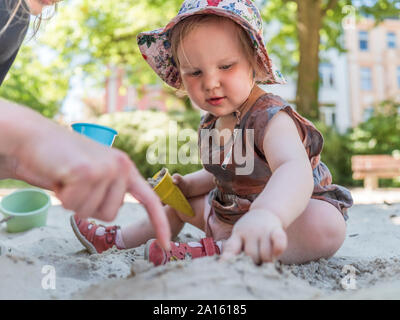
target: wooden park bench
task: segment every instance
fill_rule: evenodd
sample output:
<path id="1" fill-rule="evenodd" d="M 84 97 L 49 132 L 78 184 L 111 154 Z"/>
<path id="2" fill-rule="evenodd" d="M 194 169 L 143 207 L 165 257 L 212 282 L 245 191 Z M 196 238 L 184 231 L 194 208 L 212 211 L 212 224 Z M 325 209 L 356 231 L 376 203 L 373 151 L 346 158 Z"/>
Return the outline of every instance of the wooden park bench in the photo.
<path id="1" fill-rule="evenodd" d="M 364 187 L 367 189 L 374 189 L 378 188 L 378 184 L 379 178 L 394 178 L 400 176 L 400 158 L 395 157 L 388 155 L 359 155 L 351 157 L 353 175 L 353 179 L 357 180 L 364 179 Z"/>

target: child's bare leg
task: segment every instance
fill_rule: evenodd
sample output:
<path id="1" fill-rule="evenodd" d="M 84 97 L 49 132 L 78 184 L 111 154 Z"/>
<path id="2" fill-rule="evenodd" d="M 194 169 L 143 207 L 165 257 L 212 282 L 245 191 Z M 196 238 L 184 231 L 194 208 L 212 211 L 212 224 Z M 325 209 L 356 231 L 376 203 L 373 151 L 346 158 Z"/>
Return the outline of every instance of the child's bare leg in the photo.
<path id="1" fill-rule="evenodd" d="M 177 236 L 186 222 L 187 222 L 203 230 L 204 230 L 204 220 L 203 216 L 204 212 L 204 203 L 206 194 L 201 196 L 195 197 L 188 199 L 195 213 L 195 217 L 189 217 L 178 212 L 168 205 L 164 206 L 165 211 L 171 228 L 172 239 Z M 126 248 L 132 248 L 137 247 L 143 244 L 148 240 L 156 237 L 153 227 L 148 218 L 146 218 L 141 221 L 121 228 L 122 238 Z"/>
<path id="2" fill-rule="evenodd" d="M 305 211 L 288 227 L 286 231 L 288 239 L 288 247 L 278 259 L 286 264 L 297 264 L 319 259 L 320 258 L 329 258 L 340 248 L 344 241 L 346 232 L 346 225 L 344 219 L 339 211 L 334 206 L 323 200 L 311 199 Z"/>

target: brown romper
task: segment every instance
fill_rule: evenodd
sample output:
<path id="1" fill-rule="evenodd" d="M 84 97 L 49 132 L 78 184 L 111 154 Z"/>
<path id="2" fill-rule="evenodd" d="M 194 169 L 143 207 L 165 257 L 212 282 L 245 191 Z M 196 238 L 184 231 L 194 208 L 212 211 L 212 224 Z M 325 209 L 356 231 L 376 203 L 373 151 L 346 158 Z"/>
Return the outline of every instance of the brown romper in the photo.
<path id="1" fill-rule="evenodd" d="M 265 129 L 269 120 L 278 112 L 282 110 L 286 111 L 294 121 L 298 129 L 302 134 L 301 139 L 306 150 L 312 167 L 314 180 L 314 190 L 311 198 L 327 201 L 337 208 L 346 220 L 348 219 L 347 210 L 354 203 L 349 190 L 341 186 L 332 183 L 332 176 L 326 165 L 319 160 L 323 145 L 323 137 L 311 122 L 299 115 L 288 103 L 278 96 L 266 92 L 259 97 L 240 121 L 236 128 L 242 131 L 242 138 L 236 141 L 232 151 L 232 158 L 225 170 L 221 167 L 227 152 L 223 146 L 218 146 L 220 154 L 219 163 L 215 159 L 215 149 L 212 149 L 212 138 L 207 141 L 202 141 L 201 129 L 214 129 L 217 118 L 209 113 L 202 117 L 199 129 L 199 144 L 200 156 L 202 160 L 207 159 L 207 161 L 202 161 L 205 169 L 214 175 L 216 186 L 209 194 L 208 202 L 211 207 L 210 216 L 215 215 L 221 221 L 232 225 L 244 214 L 248 211 L 251 204 L 263 190 L 272 174 L 263 152 L 263 142 Z M 249 175 L 239 175 L 235 174 L 237 167 L 234 157 L 234 151 L 238 143 L 242 143 L 242 153 L 247 154 L 245 129 L 254 129 L 254 168 Z M 224 144 L 228 149 L 231 144 Z"/>

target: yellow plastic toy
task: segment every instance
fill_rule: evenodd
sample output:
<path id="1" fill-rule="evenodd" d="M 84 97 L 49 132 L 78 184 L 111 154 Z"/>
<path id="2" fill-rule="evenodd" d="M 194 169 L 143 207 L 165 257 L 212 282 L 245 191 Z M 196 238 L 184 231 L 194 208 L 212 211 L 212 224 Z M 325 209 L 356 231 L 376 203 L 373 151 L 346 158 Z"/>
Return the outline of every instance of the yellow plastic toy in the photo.
<path id="1" fill-rule="evenodd" d="M 158 183 L 158 184 L 153 187 L 153 189 L 157 194 L 160 198 L 163 203 L 171 206 L 171 207 L 184 214 L 191 217 L 195 216 L 194 212 L 192 208 L 187 200 L 177 185 L 174 184 L 171 176 L 168 171 L 169 170 L 165 168 L 157 173 L 153 177 L 153 179 L 156 180 L 161 172 L 165 169 L 165 174 Z"/>

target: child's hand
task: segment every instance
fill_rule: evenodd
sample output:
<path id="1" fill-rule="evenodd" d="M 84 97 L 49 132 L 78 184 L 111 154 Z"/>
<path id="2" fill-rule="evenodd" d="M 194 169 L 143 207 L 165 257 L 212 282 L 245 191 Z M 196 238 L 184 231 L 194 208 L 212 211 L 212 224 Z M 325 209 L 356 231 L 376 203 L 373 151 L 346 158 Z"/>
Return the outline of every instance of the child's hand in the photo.
<path id="1" fill-rule="evenodd" d="M 258 210 L 251 210 L 244 215 L 241 219 L 239 219 L 233 228 L 231 237 L 223 244 L 221 260 L 226 260 L 233 256 L 238 254 L 243 251 L 252 258 L 256 264 L 273 261 L 277 257 L 283 253 L 287 246 L 287 237 L 280 220 L 277 216 L 267 211 L 256 209 Z"/>
<path id="2" fill-rule="evenodd" d="M 172 177 L 173 183 L 177 185 L 180 189 L 186 198 L 189 198 L 190 196 L 190 189 L 189 185 L 185 179 L 184 177 L 177 173 L 176 173 L 172 175 Z"/>

